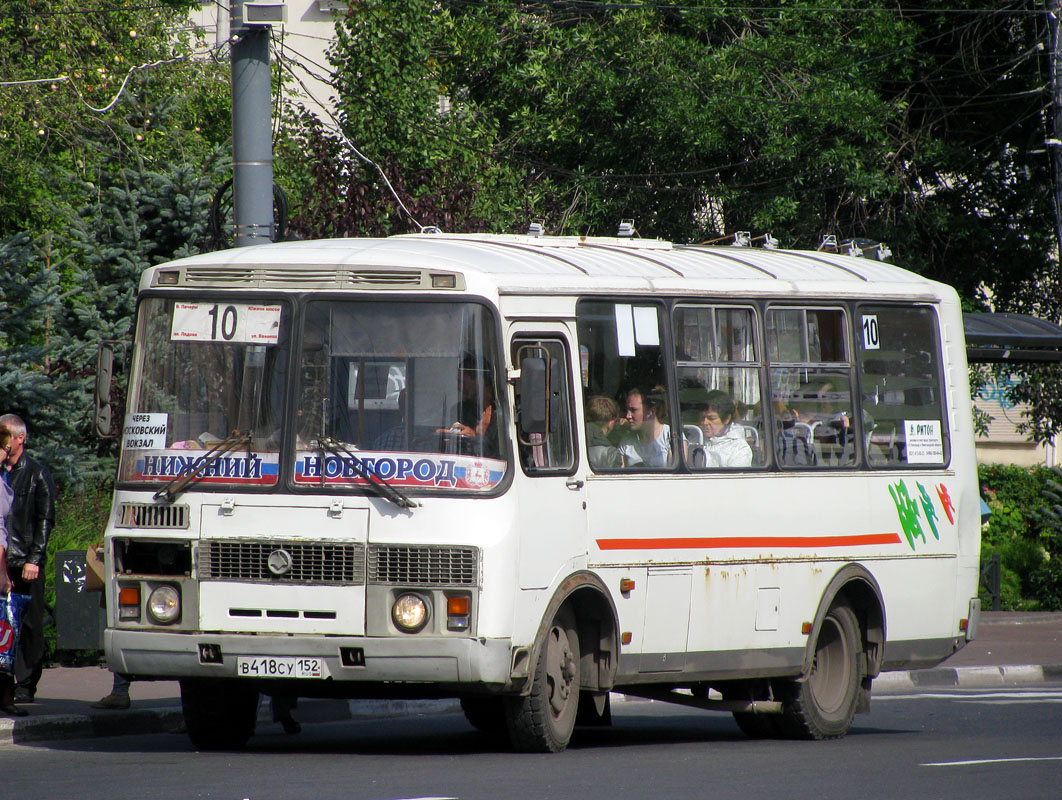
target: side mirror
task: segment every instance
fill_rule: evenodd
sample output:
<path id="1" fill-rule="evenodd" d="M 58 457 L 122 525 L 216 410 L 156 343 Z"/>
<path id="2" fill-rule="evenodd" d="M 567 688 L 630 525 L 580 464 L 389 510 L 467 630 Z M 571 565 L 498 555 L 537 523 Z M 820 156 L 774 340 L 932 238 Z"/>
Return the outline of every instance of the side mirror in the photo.
<path id="1" fill-rule="evenodd" d="M 545 358 L 528 357 L 521 360 L 521 370 L 519 382 L 519 423 L 521 435 L 546 434 L 549 420 L 547 363 Z"/>
<path id="2" fill-rule="evenodd" d="M 110 398 L 112 385 L 114 361 L 114 352 L 112 346 L 108 343 L 101 343 L 98 350 L 95 389 L 95 405 L 94 424 L 97 435 L 101 437 L 110 437 L 114 435 L 112 405 Z"/>

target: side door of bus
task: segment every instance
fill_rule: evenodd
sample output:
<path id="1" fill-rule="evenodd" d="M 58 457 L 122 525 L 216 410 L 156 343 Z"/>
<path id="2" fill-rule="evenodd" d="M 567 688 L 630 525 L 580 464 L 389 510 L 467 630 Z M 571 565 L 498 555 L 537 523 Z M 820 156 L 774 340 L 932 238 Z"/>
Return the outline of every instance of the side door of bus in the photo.
<path id="1" fill-rule="evenodd" d="M 549 396 L 546 433 L 521 433 L 518 407 L 515 428 L 517 460 L 519 464 L 517 483 L 520 554 L 519 580 L 521 589 L 545 589 L 563 575 L 586 567 L 586 540 L 584 466 L 579 458 L 575 434 L 575 412 L 573 400 L 572 333 L 564 323 L 555 321 L 521 321 L 510 326 L 510 360 L 516 370 L 526 358 L 544 360 Z"/>

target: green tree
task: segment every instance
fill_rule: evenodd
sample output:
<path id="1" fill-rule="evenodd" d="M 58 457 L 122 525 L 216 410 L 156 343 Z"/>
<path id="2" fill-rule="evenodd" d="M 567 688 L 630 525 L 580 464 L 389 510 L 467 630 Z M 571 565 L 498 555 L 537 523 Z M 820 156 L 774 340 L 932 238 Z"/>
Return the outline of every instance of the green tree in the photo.
<path id="1" fill-rule="evenodd" d="M 5 411 L 16 411 L 31 424 L 33 446 L 64 484 L 77 484 L 111 475 L 111 443 L 99 442 L 90 432 L 94 362 L 98 341 L 128 337 L 140 273 L 146 266 L 206 248 L 207 211 L 214 188 L 223 182 L 229 134 L 228 78 L 226 69 L 208 57 L 202 43 L 181 36 L 191 1 L 109 5 L 91 14 L 56 0 L 6 4 L 0 12 L 0 257 L 0 379 Z"/>
<path id="2" fill-rule="evenodd" d="M 182 34 L 191 0 L 134 4 L 108 4 L 91 12 L 59 0 L 6 3 L 0 10 L 0 188 L 0 240 L 21 232 L 60 231 L 70 210 L 81 210 L 93 199 L 93 189 L 107 173 L 144 162 L 165 170 L 168 163 L 208 157 L 217 143 L 229 139 L 226 69 L 211 59 L 204 43 Z"/>
<path id="3" fill-rule="evenodd" d="M 1050 266 L 1049 236 L 1042 235 L 1046 157 L 1025 152 L 1031 136 L 1042 134 L 1043 64 L 1036 48 L 1041 31 L 1030 2 L 972 1 L 963 13 L 938 0 L 887 8 L 869 0 L 824 6 L 805 0 L 743 8 L 713 0 L 676 5 L 578 2 L 388 2 L 363 0 L 340 21 L 334 54 L 342 136 L 331 136 L 315 122 L 295 121 L 296 136 L 317 155 L 298 219 L 304 234 L 409 228 L 373 171 L 353 161 L 347 141 L 376 161 L 413 202 L 428 196 L 427 210 L 443 208 L 456 230 L 511 230 L 540 215 L 555 233 L 610 233 L 620 218 L 633 217 L 641 234 L 684 241 L 712 239 L 740 229 L 774 233 L 784 246 L 816 247 L 824 234 L 887 240 L 903 264 L 955 284 L 974 303 L 984 283 L 1014 300 Z M 440 224 L 437 213 L 420 222 Z"/>
<path id="4" fill-rule="evenodd" d="M 17 412 L 29 422 L 33 431 L 33 445 L 63 484 L 77 484 L 109 476 L 112 469 L 111 443 L 98 441 L 91 431 L 92 394 L 97 344 L 104 340 L 128 340 L 140 274 L 148 266 L 203 250 L 208 243 L 207 214 L 213 187 L 221 183 L 221 172 L 227 164 L 226 151 L 219 151 L 205 171 L 202 165 L 180 164 L 163 173 L 140 168 L 118 171 L 99 190 L 99 201 L 67 221 L 66 255 L 59 256 L 52 244 L 58 237 L 48 233 L 35 237 L 23 233 L 0 243 L 0 387 L 4 400 L 4 410 Z"/>

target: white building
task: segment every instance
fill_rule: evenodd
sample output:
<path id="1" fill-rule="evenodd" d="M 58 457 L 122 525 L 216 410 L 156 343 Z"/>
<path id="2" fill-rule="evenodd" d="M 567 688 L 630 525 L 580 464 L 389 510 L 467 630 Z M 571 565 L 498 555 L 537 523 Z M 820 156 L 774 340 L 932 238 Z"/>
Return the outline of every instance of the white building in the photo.
<path id="1" fill-rule="evenodd" d="M 346 11 L 346 3 L 339 0 L 284 0 L 284 23 L 273 25 L 273 62 L 280 64 L 284 73 L 285 91 L 295 92 L 299 98 L 287 98 L 302 100 L 308 109 L 326 118 L 334 106 L 331 79 L 332 70 L 324 54 L 335 38 L 334 15 Z M 211 38 L 221 46 L 229 37 L 228 4 L 211 0 L 200 0 L 200 8 L 191 14 L 191 23 L 204 30 L 208 42 Z M 281 0 L 267 0 L 279 5 Z"/>

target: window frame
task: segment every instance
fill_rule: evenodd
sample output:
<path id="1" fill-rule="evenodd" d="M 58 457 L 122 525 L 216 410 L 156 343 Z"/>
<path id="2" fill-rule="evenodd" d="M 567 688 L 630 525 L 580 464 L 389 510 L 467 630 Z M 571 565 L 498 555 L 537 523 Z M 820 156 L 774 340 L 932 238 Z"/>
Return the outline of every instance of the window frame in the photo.
<path id="1" fill-rule="evenodd" d="M 565 467 L 539 467 L 526 463 L 523 457 L 522 449 L 528 446 L 522 443 L 519 428 L 519 409 L 513 414 L 512 427 L 512 446 L 514 461 L 518 462 L 524 475 L 533 478 L 565 476 L 572 476 L 578 471 L 581 463 L 582 450 L 578 429 L 572 378 L 572 350 L 567 336 L 559 331 L 549 331 L 519 330 L 512 334 L 508 344 L 510 357 L 515 368 L 520 369 L 516 357 L 519 350 L 524 347 L 555 343 L 560 345 L 563 359 L 561 372 L 567 384 L 567 399 L 566 410 L 568 422 L 568 441 L 570 457 L 570 465 Z"/>
<path id="2" fill-rule="evenodd" d="M 769 427 L 769 387 L 766 367 L 765 344 L 765 318 L 761 306 L 753 301 L 741 302 L 729 302 L 710 297 L 700 298 L 678 298 L 669 305 L 670 321 L 669 329 L 672 337 L 672 353 L 676 356 L 671 362 L 673 370 L 672 379 L 676 386 L 675 401 L 681 426 L 685 425 L 682 421 L 680 374 L 683 369 L 727 370 L 732 369 L 754 371 L 757 376 L 761 410 L 760 419 L 764 430 L 757 430 L 757 436 L 765 440 Z M 720 310 L 749 312 L 753 354 L 753 360 L 733 361 L 679 359 L 675 347 L 678 341 L 678 314 L 683 309 L 707 309 L 711 310 L 713 344 L 718 355 L 718 314 Z M 691 462 L 692 458 L 687 451 L 681 460 L 684 471 L 694 475 L 700 475 L 721 472 L 762 472 L 769 469 L 773 462 L 773 448 L 767 448 L 765 441 L 760 441 L 759 450 L 763 459 L 761 463 L 755 463 L 756 450 L 753 450 L 753 463 L 746 467 L 695 467 Z"/>
<path id="3" fill-rule="evenodd" d="M 898 470 L 908 471 L 948 469 L 951 464 L 953 453 L 949 420 L 949 408 L 945 373 L 946 363 L 941 331 L 939 308 L 936 303 L 922 302 L 901 303 L 884 300 L 861 300 L 852 302 L 852 333 L 856 359 L 856 376 L 859 383 L 858 403 L 860 419 L 862 420 L 864 386 L 862 364 L 862 319 L 866 309 L 894 309 L 902 311 L 920 311 L 929 313 L 933 338 L 931 351 L 934 355 L 937 370 L 936 387 L 939 404 L 943 461 L 930 463 L 888 462 L 881 464 L 871 464 L 868 453 L 863 454 L 866 468 L 879 472 L 883 471 Z M 860 342 L 859 347 L 855 345 L 857 335 Z"/>

